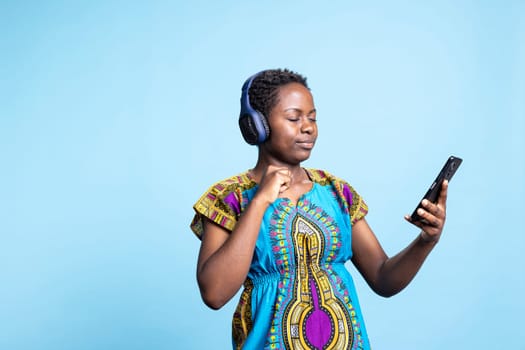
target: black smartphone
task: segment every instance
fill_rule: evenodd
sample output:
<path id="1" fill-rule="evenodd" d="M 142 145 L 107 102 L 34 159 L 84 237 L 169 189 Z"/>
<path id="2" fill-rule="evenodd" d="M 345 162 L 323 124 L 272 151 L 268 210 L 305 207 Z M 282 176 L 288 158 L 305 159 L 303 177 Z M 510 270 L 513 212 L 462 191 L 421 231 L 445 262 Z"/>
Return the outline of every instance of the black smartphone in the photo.
<path id="1" fill-rule="evenodd" d="M 450 181 L 456 171 L 462 163 L 462 159 L 458 157 L 450 156 L 442 168 L 438 175 L 416 208 L 413 212 L 411 216 L 411 222 L 422 221 L 426 221 L 417 214 L 417 210 L 422 207 L 421 201 L 424 199 L 426 199 L 433 203 L 437 202 L 439 195 L 441 191 L 443 181 L 446 180 Z"/>

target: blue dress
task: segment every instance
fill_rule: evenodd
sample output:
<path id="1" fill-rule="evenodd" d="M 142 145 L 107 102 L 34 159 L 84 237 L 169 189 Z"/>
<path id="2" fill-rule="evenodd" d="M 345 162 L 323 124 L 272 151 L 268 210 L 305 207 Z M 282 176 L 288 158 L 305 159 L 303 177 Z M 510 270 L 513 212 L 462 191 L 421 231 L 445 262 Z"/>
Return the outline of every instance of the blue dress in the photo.
<path id="1" fill-rule="evenodd" d="M 305 169 L 313 183 L 313 187 L 294 203 L 285 198 L 279 198 L 267 208 L 260 229 L 251 266 L 232 323 L 232 342 L 235 349 L 370 349 L 368 338 L 352 278 L 344 265 L 351 257 L 352 224 L 366 215 L 368 208 L 362 199 L 348 183 L 322 170 Z M 203 221 L 205 217 L 227 229 L 232 231 L 240 215 L 251 201 L 258 186 L 246 172 L 214 184 L 194 206 L 196 213 L 191 225 L 192 230 L 200 238 L 203 228 Z"/>

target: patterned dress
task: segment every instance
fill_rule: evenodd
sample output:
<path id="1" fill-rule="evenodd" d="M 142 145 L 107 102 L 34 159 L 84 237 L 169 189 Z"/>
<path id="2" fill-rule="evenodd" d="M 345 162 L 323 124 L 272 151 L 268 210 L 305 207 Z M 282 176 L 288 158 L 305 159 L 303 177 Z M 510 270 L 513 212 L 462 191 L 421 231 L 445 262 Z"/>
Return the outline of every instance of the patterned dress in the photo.
<path id="1" fill-rule="evenodd" d="M 368 339 L 353 281 L 343 263 L 352 258 L 351 241 L 352 224 L 366 215 L 368 208 L 362 199 L 348 183 L 321 170 L 305 169 L 313 183 L 313 187 L 294 203 L 285 198 L 279 198 L 267 208 L 263 218 L 250 269 L 232 323 L 233 349 L 370 349 Z M 202 234 L 204 216 L 231 232 L 242 213 L 251 201 L 258 186 L 246 172 L 214 184 L 198 201 L 194 207 L 196 214 L 190 227 L 199 238 Z"/>

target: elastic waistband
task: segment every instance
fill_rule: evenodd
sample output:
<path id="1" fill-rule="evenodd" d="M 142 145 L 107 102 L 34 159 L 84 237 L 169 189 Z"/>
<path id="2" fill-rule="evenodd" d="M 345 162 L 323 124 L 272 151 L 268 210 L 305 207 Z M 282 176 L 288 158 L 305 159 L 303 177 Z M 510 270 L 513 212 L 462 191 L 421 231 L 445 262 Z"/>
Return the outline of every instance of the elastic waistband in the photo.
<path id="1" fill-rule="evenodd" d="M 250 278 L 249 276 L 246 280 L 244 284 L 246 286 L 255 286 L 274 282 L 285 279 L 290 278 L 289 276 L 285 277 L 285 272 L 273 272 L 271 273 L 263 274 Z M 326 264 L 321 266 L 321 269 L 330 274 L 331 267 L 339 265 L 344 267 L 344 263 L 340 262 L 333 262 L 335 263 Z M 287 272 L 293 275 L 296 273 L 296 269 L 291 270 L 293 271 Z"/>
<path id="2" fill-rule="evenodd" d="M 250 286 L 250 285 L 254 286 L 278 281 L 283 278 L 282 274 L 278 272 L 273 272 L 275 273 L 272 273 L 261 275 L 251 278 L 247 278 L 245 282 L 245 286 Z"/>

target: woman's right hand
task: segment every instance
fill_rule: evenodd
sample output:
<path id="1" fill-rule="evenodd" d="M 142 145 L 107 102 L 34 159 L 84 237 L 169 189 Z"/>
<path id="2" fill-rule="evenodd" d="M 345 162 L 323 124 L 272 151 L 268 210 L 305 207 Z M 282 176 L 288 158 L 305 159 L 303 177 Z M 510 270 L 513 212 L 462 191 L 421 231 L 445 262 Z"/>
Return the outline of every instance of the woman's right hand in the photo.
<path id="1" fill-rule="evenodd" d="M 261 180 L 259 184 L 259 188 L 256 194 L 254 199 L 256 198 L 264 201 L 269 204 L 274 202 L 282 193 L 289 189 L 292 181 L 291 172 L 288 168 L 284 167 L 280 167 L 273 165 L 269 165 L 266 169 L 262 176 Z"/>

